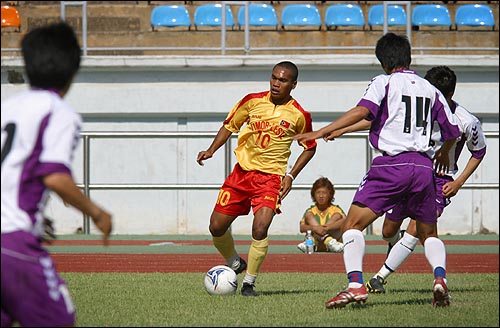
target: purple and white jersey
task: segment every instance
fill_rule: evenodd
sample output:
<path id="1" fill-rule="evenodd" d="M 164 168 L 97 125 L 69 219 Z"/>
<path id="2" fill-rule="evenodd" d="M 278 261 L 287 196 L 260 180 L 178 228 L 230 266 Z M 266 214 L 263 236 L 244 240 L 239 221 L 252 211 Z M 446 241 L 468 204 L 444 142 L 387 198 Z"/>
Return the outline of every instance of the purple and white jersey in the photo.
<path id="1" fill-rule="evenodd" d="M 1 148 L 1 234 L 20 230 L 30 232 L 38 236 L 42 233 L 43 210 L 48 196 L 48 191 L 42 180 L 45 175 L 58 172 L 71 174 L 71 164 L 74 152 L 79 140 L 79 136 L 82 122 L 80 115 L 67 105 L 59 95 L 51 91 L 34 89 L 21 92 L 9 98 L 1 103 Z"/>
<path id="2" fill-rule="evenodd" d="M 457 141 L 451 148 L 449 152 L 450 165 L 449 169 L 445 174 L 451 176 L 458 173 L 458 160 L 465 145 L 466 145 L 469 151 L 474 158 L 479 159 L 484 157 L 486 153 L 486 139 L 479 119 L 476 117 L 466 109 L 455 102 L 454 102 L 456 106 L 453 114 L 462 134 L 457 140 Z M 435 125 L 433 132 L 433 136 L 432 138 L 435 143 L 436 152 L 442 145 L 441 134 L 439 128 Z"/>
<path id="3" fill-rule="evenodd" d="M 391 156 L 406 152 L 416 152 L 425 153 L 431 160 L 436 153 L 431 141 L 433 122 L 437 122 L 440 128 L 443 141 L 457 138 L 460 133 L 446 100 L 434 86 L 411 70 L 400 70 L 388 75 L 379 75 L 372 79 L 358 105 L 368 108 L 370 112 L 368 119 L 372 121 L 369 136 L 370 144 L 376 149 Z"/>

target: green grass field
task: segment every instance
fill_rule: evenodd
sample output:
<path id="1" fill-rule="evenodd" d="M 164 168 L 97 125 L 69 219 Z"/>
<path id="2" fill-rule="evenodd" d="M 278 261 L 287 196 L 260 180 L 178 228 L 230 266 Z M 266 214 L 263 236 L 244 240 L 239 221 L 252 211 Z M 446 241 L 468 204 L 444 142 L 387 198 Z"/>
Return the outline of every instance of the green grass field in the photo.
<path id="1" fill-rule="evenodd" d="M 452 300 L 451 306 L 444 308 L 432 308 L 432 274 L 395 274 L 390 277 L 386 295 L 370 295 L 366 304 L 349 304 L 346 308 L 329 310 L 324 307 L 324 303 L 338 292 L 346 282 L 345 274 L 263 273 L 259 276 L 256 289 L 261 295 L 256 298 L 246 298 L 238 294 L 231 296 L 211 296 L 203 288 L 203 273 L 62 273 L 63 278 L 67 281 L 77 307 L 77 326 L 117 326 L 169 326 L 173 327 L 188 326 L 211 326 L 310 327 L 326 326 L 375 327 L 499 327 L 499 274 L 449 274 L 448 277 Z M 371 273 L 366 273 L 364 277 L 370 277 Z"/>
<path id="2" fill-rule="evenodd" d="M 345 273 L 294 273 L 261 272 L 257 280 L 256 290 L 260 295 L 256 298 L 243 297 L 238 293 L 232 296 L 211 296 L 203 288 L 204 272 L 160 273 L 88 273 L 62 272 L 61 275 L 67 282 L 77 308 L 77 326 L 112 327 L 320 327 L 499 327 L 499 273 L 446 273 L 451 296 L 451 306 L 444 308 L 434 308 L 431 303 L 433 278 L 430 268 L 428 273 L 395 273 L 389 278 L 386 287 L 387 293 L 382 295 L 370 294 L 366 304 L 349 304 L 345 308 L 329 310 L 323 305 L 348 283 Z M 184 257 L 189 268 L 189 261 L 193 261 L 193 254 L 216 253 L 211 243 L 204 246 L 188 244 L 181 247 L 169 246 L 162 247 L 117 245 L 106 248 L 99 246 L 52 246 L 48 249 L 55 254 L 113 253 L 144 254 L 176 253 Z M 482 235 L 478 236 L 443 236 L 443 240 L 479 240 L 478 245 L 451 244 L 446 249 L 448 254 L 498 254 L 498 243 L 488 244 L 485 240 L 498 241 L 498 236 Z M 115 240 L 139 239 L 158 240 L 209 240 L 208 236 L 174 236 L 114 236 Z M 269 253 L 299 254 L 294 243 L 273 245 Z M 387 247 L 379 245 L 367 246 L 367 254 L 385 254 Z M 99 240 L 99 236 L 62 236 L 59 240 Z M 301 240 L 303 236 L 273 236 L 273 240 Z M 237 248 L 240 254 L 246 254 L 248 247 L 240 244 Z M 371 278 L 374 272 L 364 272 L 365 281 Z M 247 240 L 249 236 L 235 236 L 235 240 Z M 367 236 L 366 240 L 380 240 L 379 236 Z M 239 275 L 240 284 L 244 275 Z M 417 248 L 414 252 L 423 252 Z"/>

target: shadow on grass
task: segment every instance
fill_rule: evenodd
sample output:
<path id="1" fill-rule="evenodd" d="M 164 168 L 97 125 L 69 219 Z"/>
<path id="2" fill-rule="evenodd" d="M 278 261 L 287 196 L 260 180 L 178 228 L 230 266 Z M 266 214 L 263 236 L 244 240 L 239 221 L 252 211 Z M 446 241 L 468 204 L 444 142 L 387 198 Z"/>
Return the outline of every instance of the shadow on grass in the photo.
<path id="1" fill-rule="evenodd" d="M 409 293 L 407 292 L 416 293 L 431 293 L 432 295 L 432 286 L 429 288 L 418 288 L 420 289 L 412 288 L 402 288 L 386 289 L 386 293 Z M 450 292 L 480 292 L 484 291 L 484 288 L 478 287 L 459 287 L 457 288 L 452 288 L 451 287 Z M 384 294 L 380 294 L 378 295 L 382 295 Z"/>
<path id="2" fill-rule="evenodd" d="M 430 294 L 430 297 L 421 298 L 407 299 L 398 300 L 386 301 L 382 301 L 370 299 L 364 305 L 364 306 L 369 307 L 379 306 L 396 305 L 428 305 L 432 304 L 432 294 Z M 358 305 L 360 304 L 356 304 L 354 305 Z"/>
<path id="3" fill-rule="evenodd" d="M 265 296 L 278 295 L 291 295 L 289 294 L 298 295 L 302 294 L 319 293 L 324 292 L 324 289 L 312 289 L 308 290 L 285 290 L 261 291 L 257 291 L 259 295 Z"/>

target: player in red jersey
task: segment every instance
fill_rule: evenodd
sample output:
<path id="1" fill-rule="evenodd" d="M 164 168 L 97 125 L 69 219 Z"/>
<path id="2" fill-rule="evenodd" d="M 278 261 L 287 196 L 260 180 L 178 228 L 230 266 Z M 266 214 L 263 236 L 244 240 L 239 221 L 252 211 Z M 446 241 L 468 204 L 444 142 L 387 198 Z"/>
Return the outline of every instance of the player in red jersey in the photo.
<path id="1" fill-rule="evenodd" d="M 235 151 L 237 162 L 232 172 L 226 179 L 221 189 L 210 219 L 209 231 L 212 235 L 214 245 L 230 267 L 238 273 L 247 270 L 243 282 L 241 292 L 242 296 L 258 296 L 253 287 L 268 250 L 268 230 L 275 215 L 280 213 L 280 204 L 290 191 L 293 181 L 314 155 L 316 150 L 316 140 L 311 140 L 300 144 L 304 149 L 289 172 L 286 172 L 294 135 L 312 131 L 312 122 L 310 113 L 304 110 L 298 102 L 291 96 L 291 91 L 297 86 L 298 70 L 294 62 L 284 61 L 274 65 L 270 80 L 270 90 L 246 95 L 230 111 L 209 148 L 198 153 L 197 162 L 202 166 L 204 160 L 210 159 L 213 155 L 230 137 L 234 133 L 238 133 L 238 145 Z M 236 252 L 232 235 L 229 229 L 232 223 L 238 216 L 247 214 L 253 209 L 252 241 L 248 255 L 248 265 Z"/>

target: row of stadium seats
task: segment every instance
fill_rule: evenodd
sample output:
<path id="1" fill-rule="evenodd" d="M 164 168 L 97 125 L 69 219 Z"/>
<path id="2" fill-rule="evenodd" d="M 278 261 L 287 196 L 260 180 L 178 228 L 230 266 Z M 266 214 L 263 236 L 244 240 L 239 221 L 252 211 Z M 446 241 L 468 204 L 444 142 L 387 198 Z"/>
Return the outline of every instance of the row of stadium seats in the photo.
<path id="1" fill-rule="evenodd" d="M 315 29 L 321 29 L 323 23 L 318 8 L 312 4 L 291 4 L 284 6 L 281 15 L 281 25 L 279 24 L 276 12 L 271 4 L 250 4 L 248 18 L 249 26 L 256 27 L 268 27 L 276 29 L 284 29 L 296 27 L 309 27 Z M 165 5 L 154 7 L 151 13 L 151 23 L 152 31 L 159 27 L 175 27 L 182 26 L 196 29 L 203 26 L 218 27 L 222 26 L 222 4 L 204 4 L 196 7 L 192 24 L 188 9 L 181 5 Z M 361 6 L 354 4 L 335 4 L 327 7 L 325 11 L 324 22 L 326 28 L 330 30 L 339 27 L 346 27 L 351 26 L 365 28 L 365 18 Z M 445 26 L 451 29 L 453 25 L 449 11 L 445 5 L 433 4 L 421 4 L 412 6 L 411 25 L 416 28 L 423 26 Z M 495 28 L 495 22 L 493 12 L 487 4 L 465 4 L 458 7 L 455 13 L 455 25 L 457 29 L 461 26 L 483 26 Z M 407 26 L 407 16 L 403 5 L 388 5 L 388 26 Z M 382 3 L 370 6 L 368 14 L 367 24 L 369 28 L 384 24 L 384 11 Z M 226 6 L 226 26 L 232 28 L 237 26 L 230 6 Z M 241 6 L 238 11 L 237 20 L 240 29 L 245 23 L 245 7 Z"/>
<path id="2" fill-rule="evenodd" d="M 1 5 L 1 27 L 4 28 L 13 28 L 17 31 L 20 31 L 21 27 L 21 21 L 20 16 L 18 11 L 15 7 L 7 5 L 3 5 L 2 7 Z"/>

